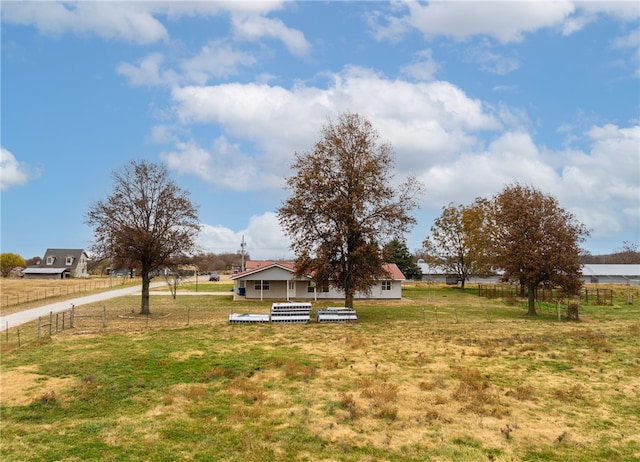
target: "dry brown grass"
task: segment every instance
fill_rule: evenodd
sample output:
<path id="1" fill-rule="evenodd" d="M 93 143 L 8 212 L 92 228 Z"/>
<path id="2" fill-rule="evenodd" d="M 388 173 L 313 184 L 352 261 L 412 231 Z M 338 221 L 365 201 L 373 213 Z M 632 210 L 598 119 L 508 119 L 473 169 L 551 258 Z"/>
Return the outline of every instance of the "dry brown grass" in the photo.
<path id="1" fill-rule="evenodd" d="M 92 292 L 108 290 L 111 286 L 115 288 L 134 283 L 140 284 L 139 278 L 130 279 L 126 278 L 105 278 L 73 279 L 50 279 L 0 278 L 0 315 L 6 315 L 52 302 L 82 296 Z"/>
<path id="2" fill-rule="evenodd" d="M 388 319 L 366 310 L 386 306 L 379 302 L 361 308 L 361 323 L 346 325 L 228 325 L 228 310 L 207 308 L 208 318 L 192 315 L 190 327 L 148 328 L 134 320 L 110 319 L 107 328 L 89 334 L 70 331 L 55 337 L 47 345 L 28 347 L 66 354 L 69 360 L 90 364 L 109 364 L 121 349 L 129 352 L 122 361 L 134 361 L 141 370 L 148 366 L 141 359 L 150 356 L 163 371 L 184 362 L 194 365 L 177 384 L 144 388 L 148 403 L 136 404 L 144 411 L 112 422 L 99 437 L 108 442 L 129 437 L 133 447 L 148 438 L 149 446 L 163 445 L 158 436 L 185 425 L 195 432 L 213 432 L 220 441 L 242 435 L 234 450 L 246 460 L 285 460 L 293 455 L 310 461 L 333 460 L 425 460 L 631 460 L 640 444 L 640 436 L 628 429 L 640 425 L 640 347 L 638 322 L 586 314 L 579 323 L 486 316 L 480 310 L 492 305 L 478 297 L 466 297 L 462 306 L 452 292 L 434 293 L 425 305 L 431 312 L 437 306 L 442 317 L 428 316 L 411 321 Z M 36 366 L 3 368 L 2 380 L 28 383 L 6 395 L 3 388 L 0 403 L 11 406 L 36 402 L 54 405 L 93 393 L 101 382 L 92 372 L 61 378 L 59 382 Z M 322 442 L 322 450 L 314 449 L 313 443 L 300 443 L 303 449 L 292 454 L 282 436 L 303 433 L 309 441 Z M 177 454 L 189 454 L 189 443 L 173 442 Z M 385 305 L 399 310 L 410 304 L 405 300 Z M 227 404 L 227 413 L 212 414 Z M 46 361 L 41 355 L 33 355 L 34 362 Z M 114 335 L 120 339 L 117 345 L 108 342 Z M 257 366 L 248 360 L 265 357 Z M 368 456 L 364 448 L 380 451 Z M 110 346 L 96 348 L 102 341 Z M 609 455 L 599 452 L 606 446 Z"/>

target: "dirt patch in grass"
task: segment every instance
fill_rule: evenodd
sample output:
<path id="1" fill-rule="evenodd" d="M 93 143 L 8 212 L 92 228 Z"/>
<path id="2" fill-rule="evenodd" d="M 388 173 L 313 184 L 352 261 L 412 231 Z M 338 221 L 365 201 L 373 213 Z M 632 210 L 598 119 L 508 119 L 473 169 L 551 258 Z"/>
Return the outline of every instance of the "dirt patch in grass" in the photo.
<path id="1" fill-rule="evenodd" d="M 47 396 L 51 397 L 63 395 L 62 391 L 68 389 L 73 386 L 76 381 L 73 377 L 63 378 L 46 376 L 38 373 L 38 368 L 35 366 L 23 366 L 11 370 L 3 371 L 0 375 L 0 403 L 4 406 L 17 406 L 26 405 L 42 397 Z"/>

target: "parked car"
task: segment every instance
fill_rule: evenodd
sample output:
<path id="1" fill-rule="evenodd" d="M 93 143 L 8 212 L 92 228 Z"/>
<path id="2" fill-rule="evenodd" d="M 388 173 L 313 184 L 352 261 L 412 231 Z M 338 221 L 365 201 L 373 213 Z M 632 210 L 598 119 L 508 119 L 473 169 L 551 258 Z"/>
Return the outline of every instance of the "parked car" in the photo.
<path id="1" fill-rule="evenodd" d="M 218 273 L 210 273 L 209 276 L 209 281 L 220 281 L 220 277 Z"/>

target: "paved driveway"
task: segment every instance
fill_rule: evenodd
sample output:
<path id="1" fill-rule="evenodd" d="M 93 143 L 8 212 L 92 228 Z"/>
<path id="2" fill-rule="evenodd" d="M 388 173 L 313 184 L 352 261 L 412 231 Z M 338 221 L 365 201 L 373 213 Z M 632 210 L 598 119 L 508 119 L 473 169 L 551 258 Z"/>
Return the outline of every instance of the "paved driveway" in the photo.
<path id="1" fill-rule="evenodd" d="M 76 306 L 98 302 L 122 296 L 141 294 L 141 285 L 138 286 L 128 287 L 85 296 L 49 304 L 0 317 L 0 329 L 12 328 L 28 322 L 36 320 L 41 316 L 47 316 L 52 312 L 54 313 L 70 309 L 72 304 Z M 160 287 L 167 284 L 164 282 L 151 283 L 150 288 Z"/>

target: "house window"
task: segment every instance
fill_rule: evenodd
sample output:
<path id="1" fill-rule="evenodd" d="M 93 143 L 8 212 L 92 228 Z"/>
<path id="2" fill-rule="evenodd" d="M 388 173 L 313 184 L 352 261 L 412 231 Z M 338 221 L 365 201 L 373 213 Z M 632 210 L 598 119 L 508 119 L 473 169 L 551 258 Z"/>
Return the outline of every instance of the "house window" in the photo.
<path id="1" fill-rule="evenodd" d="M 54 261 L 55 261 L 55 257 L 51 256 L 49 256 L 48 258 L 47 256 L 46 264 L 49 265 L 53 265 Z"/>
<path id="2" fill-rule="evenodd" d="M 72 265 L 73 263 L 73 257 L 66 257 L 65 265 L 68 266 Z"/>
<path id="3" fill-rule="evenodd" d="M 382 281 L 382 290 L 385 291 L 390 291 L 392 288 L 392 281 L 390 280 L 386 280 Z"/>
<path id="4" fill-rule="evenodd" d="M 295 281 L 291 280 L 289 280 L 288 283 L 288 290 L 291 291 L 295 290 Z"/>
<path id="5" fill-rule="evenodd" d="M 329 292 L 329 287 L 328 285 L 324 285 L 317 287 L 314 281 L 308 281 L 308 285 L 307 292 L 310 293 L 314 293 L 316 287 L 318 292 Z"/>
<path id="6" fill-rule="evenodd" d="M 254 280 L 254 289 L 258 291 L 261 290 L 269 290 L 270 283 L 271 282 L 267 280 L 265 281 L 256 280 L 255 282 Z"/>

